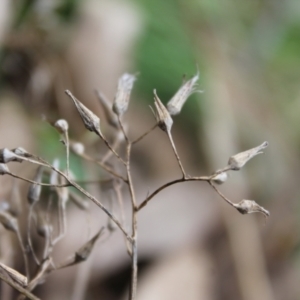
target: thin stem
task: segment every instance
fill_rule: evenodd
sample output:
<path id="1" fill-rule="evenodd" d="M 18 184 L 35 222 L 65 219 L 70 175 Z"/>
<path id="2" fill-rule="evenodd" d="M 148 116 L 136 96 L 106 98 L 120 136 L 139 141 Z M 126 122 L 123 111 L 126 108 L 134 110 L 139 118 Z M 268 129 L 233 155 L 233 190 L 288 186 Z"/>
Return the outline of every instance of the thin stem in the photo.
<path id="1" fill-rule="evenodd" d="M 66 148 L 66 161 L 67 159 L 66 164 L 67 169 L 66 172 L 68 177 L 69 175 L 70 168 L 69 155 L 69 138 L 68 131 L 65 131 L 65 135 L 64 133 L 66 142 L 65 146 Z"/>
<path id="2" fill-rule="evenodd" d="M 35 203 L 34 203 L 29 206 L 28 220 L 27 237 L 28 245 L 30 250 L 37 265 L 40 265 L 39 259 L 37 257 L 33 248 L 31 237 L 31 223 L 33 212 L 34 207 Z"/>
<path id="3" fill-rule="evenodd" d="M 18 291 L 29 299 L 32 300 L 39 300 L 41 299 L 35 296 L 27 290 L 12 280 L 9 276 L 4 274 L 5 273 L 0 272 L 0 279 L 2 280 Z"/>
<path id="4" fill-rule="evenodd" d="M 234 207 L 235 207 L 235 204 L 229 200 L 226 196 L 222 194 L 214 184 L 210 181 L 208 181 L 208 182 L 213 189 L 217 192 L 220 197 L 224 199 L 227 203 Z"/>
<path id="5" fill-rule="evenodd" d="M 131 245 L 132 243 L 131 254 L 132 261 L 131 270 L 131 283 L 130 287 L 129 300 L 133 300 L 136 299 L 137 285 L 138 266 L 137 263 L 138 259 L 137 246 L 137 211 L 138 213 L 135 194 L 132 180 L 130 166 L 130 162 L 131 148 L 132 144 L 128 142 L 127 147 L 127 159 L 126 166 L 128 181 L 129 190 L 131 198 L 132 210 L 132 238 Z"/>
<path id="6" fill-rule="evenodd" d="M 30 280 L 30 276 L 29 265 L 27 253 L 26 248 L 24 245 L 24 243 L 22 239 L 21 233 L 20 232 L 19 227 L 18 225 L 18 229 L 16 233 L 17 233 L 17 237 L 21 248 L 24 260 L 26 276 L 28 280 Z"/>
<path id="7" fill-rule="evenodd" d="M 171 144 L 173 150 L 176 157 L 178 163 L 183 175 L 183 178 L 187 178 L 187 177 L 182 164 L 180 158 L 178 154 L 173 140 L 172 135 L 170 131 L 167 131 L 167 134 Z"/>
<path id="8" fill-rule="evenodd" d="M 163 190 L 168 187 L 181 182 L 194 181 L 209 181 L 211 177 L 205 176 L 201 177 L 198 177 L 182 178 L 171 181 L 166 183 L 158 188 L 153 192 L 149 195 L 147 197 L 137 208 L 137 211 L 141 210 L 144 206 L 146 206 L 149 201 L 156 195 Z"/>
<path id="9" fill-rule="evenodd" d="M 135 140 L 131 142 L 131 144 L 135 144 L 139 142 L 140 141 L 155 129 L 158 125 L 157 123 L 153 126 L 147 131 Z"/>
<path id="10" fill-rule="evenodd" d="M 118 122 L 124 137 L 127 144 L 128 144 L 130 143 L 127 135 L 125 131 L 125 129 L 119 115 L 118 116 Z"/>
<path id="11" fill-rule="evenodd" d="M 125 161 L 121 158 L 119 154 L 114 150 L 107 140 L 101 132 L 98 133 L 98 134 L 101 139 L 103 140 L 106 145 L 113 153 L 122 163 L 124 165 L 126 165 Z"/>

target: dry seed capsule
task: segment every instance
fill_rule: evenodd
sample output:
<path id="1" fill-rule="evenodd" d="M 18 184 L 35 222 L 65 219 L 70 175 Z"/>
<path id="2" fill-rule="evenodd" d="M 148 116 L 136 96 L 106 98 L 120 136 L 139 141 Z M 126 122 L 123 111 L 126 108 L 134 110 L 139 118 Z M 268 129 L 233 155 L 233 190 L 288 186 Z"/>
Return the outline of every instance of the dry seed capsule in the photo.
<path id="1" fill-rule="evenodd" d="M 8 166 L 6 164 L 0 163 L 0 175 L 10 174 L 10 172 Z"/>
<path id="2" fill-rule="evenodd" d="M 173 124 L 173 121 L 168 111 L 163 104 L 157 95 L 156 90 L 154 90 L 154 101 L 155 109 L 154 114 L 159 127 L 164 131 L 169 132 L 170 132 Z"/>
<path id="3" fill-rule="evenodd" d="M 242 200 L 240 203 L 236 204 L 234 204 L 234 206 L 241 214 L 245 214 L 256 213 L 256 212 L 264 214 L 265 217 L 271 216 L 270 215 L 269 211 L 265 209 L 252 200 Z"/>
<path id="4" fill-rule="evenodd" d="M 264 152 L 261 151 L 266 148 L 268 146 L 268 142 L 265 141 L 265 142 L 260 145 L 256 147 L 243 152 L 237 154 L 229 158 L 228 165 L 229 166 L 231 170 L 235 170 L 235 171 L 239 170 L 251 159 L 255 156 Z"/>
<path id="5" fill-rule="evenodd" d="M 90 110 L 77 99 L 74 97 L 70 91 L 66 90 L 66 94 L 72 99 L 75 105 L 86 128 L 90 131 L 94 132 L 98 135 L 101 135 L 100 124 L 100 119 Z"/>
<path id="6" fill-rule="evenodd" d="M 22 159 L 17 157 L 16 154 L 7 148 L 4 148 L 0 150 L 0 163 L 7 163 L 11 161 L 21 162 L 23 161 Z"/>
<path id="7" fill-rule="evenodd" d="M 63 119 L 61 119 L 57 120 L 54 124 L 54 126 L 58 131 L 59 133 L 63 134 L 67 132 L 69 128 L 68 122 L 67 121 Z"/>
<path id="8" fill-rule="evenodd" d="M 134 81 L 136 80 L 136 76 L 126 73 L 120 77 L 120 78 L 118 82 L 117 92 L 116 93 L 113 105 L 113 111 L 119 116 L 123 115 L 127 110 L 128 108 L 130 97 L 131 91 L 133 87 Z"/>
<path id="9" fill-rule="evenodd" d="M 199 72 L 197 72 L 197 74 L 191 78 L 191 79 L 184 83 L 176 93 L 167 104 L 167 108 L 170 114 L 172 115 L 176 115 L 180 113 L 183 106 L 184 105 L 188 98 L 192 93 L 196 92 L 196 84 L 199 78 Z"/>
<path id="10" fill-rule="evenodd" d="M 6 229 L 12 231 L 16 233 L 18 232 L 18 223 L 16 219 L 8 213 L 6 212 L 1 211 L 0 214 L 0 222 L 4 227 Z"/>

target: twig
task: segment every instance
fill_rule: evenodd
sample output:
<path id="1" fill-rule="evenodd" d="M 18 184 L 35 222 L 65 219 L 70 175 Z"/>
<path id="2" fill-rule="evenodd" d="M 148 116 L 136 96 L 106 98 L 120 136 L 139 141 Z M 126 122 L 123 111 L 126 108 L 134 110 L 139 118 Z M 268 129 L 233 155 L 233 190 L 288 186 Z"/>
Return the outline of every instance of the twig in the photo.
<path id="1" fill-rule="evenodd" d="M 155 129 L 158 125 L 159 124 L 155 123 L 154 126 L 153 126 L 147 131 L 139 137 L 133 141 L 132 140 L 131 144 L 135 144 L 139 142 L 140 141 Z"/>

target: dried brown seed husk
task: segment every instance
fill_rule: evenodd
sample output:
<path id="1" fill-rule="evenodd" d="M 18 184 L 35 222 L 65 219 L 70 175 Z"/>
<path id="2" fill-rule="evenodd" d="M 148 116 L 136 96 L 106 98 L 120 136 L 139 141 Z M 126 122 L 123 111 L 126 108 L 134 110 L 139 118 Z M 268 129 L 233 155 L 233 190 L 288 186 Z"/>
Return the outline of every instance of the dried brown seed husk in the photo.
<path id="1" fill-rule="evenodd" d="M 234 204 L 234 207 L 242 214 L 258 213 L 262 213 L 265 217 L 269 217 L 270 216 L 270 212 L 261 206 L 257 204 L 254 200 L 243 200 L 237 204 Z"/>
<path id="2" fill-rule="evenodd" d="M 172 115 L 176 115 L 180 113 L 182 109 L 183 105 L 184 105 L 188 98 L 192 93 L 196 92 L 196 84 L 199 78 L 199 72 L 197 72 L 197 74 L 191 78 L 191 79 L 184 83 L 176 93 L 167 104 L 167 108 L 171 116 Z"/>
<path id="3" fill-rule="evenodd" d="M 126 112 L 128 108 L 130 98 L 130 94 L 133 87 L 134 81 L 136 80 L 136 76 L 126 73 L 119 78 L 117 90 L 113 104 L 113 111 L 119 116 L 120 116 Z"/>
<path id="4" fill-rule="evenodd" d="M 263 153 L 262 150 L 266 148 L 267 147 L 269 143 L 266 141 L 260 145 L 256 147 L 237 154 L 235 155 L 230 157 L 228 163 L 228 168 L 229 166 L 231 170 L 237 171 L 241 169 L 248 161 L 257 155 Z"/>
<path id="5" fill-rule="evenodd" d="M 77 99 L 74 97 L 70 91 L 66 90 L 66 94 L 72 99 L 76 107 L 85 126 L 89 131 L 94 132 L 98 135 L 101 135 L 100 124 L 100 120 L 98 116 L 97 116 L 90 110 Z"/>
<path id="6" fill-rule="evenodd" d="M 156 90 L 154 90 L 154 100 L 155 110 L 154 112 L 158 125 L 163 131 L 170 132 L 173 124 L 173 121 L 168 111 L 161 101 L 157 95 Z"/>

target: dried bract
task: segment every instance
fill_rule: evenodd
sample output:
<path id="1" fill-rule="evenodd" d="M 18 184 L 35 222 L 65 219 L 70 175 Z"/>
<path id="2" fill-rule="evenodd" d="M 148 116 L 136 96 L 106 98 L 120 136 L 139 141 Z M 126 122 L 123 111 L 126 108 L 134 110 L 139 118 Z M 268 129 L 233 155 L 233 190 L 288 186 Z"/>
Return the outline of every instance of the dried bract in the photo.
<path id="1" fill-rule="evenodd" d="M 6 229 L 12 231 L 16 233 L 18 232 L 18 223 L 16 219 L 10 214 L 8 212 L 0 211 L 0 222 L 4 227 Z"/>
<path id="2" fill-rule="evenodd" d="M 114 127 L 118 129 L 119 125 L 116 115 L 113 113 L 112 108 L 111 102 L 106 98 L 104 94 L 96 90 L 97 96 L 102 106 L 106 119 L 108 123 L 109 124 Z"/>
<path id="3" fill-rule="evenodd" d="M 22 159 L 17 157 L 15 153 L 10 150 L 6 148 L 4 148 L 0 150 L 0 163 L 7 163 L 11 161 L 20 162 L 24 161 Z"/>
<path id="4" fill-rule="evenodd" d="M 130 94 L 133 87 L 134 81 L 136 80 L 136 76 L 126 73 L 120 77 L 120 78 L 118 82 L 117 92 L 116 93 L 113 105 L 113 111 L 119 116 L 120 116 L 126 112 L 128 108 L 130 98 Z"/>
<path id="5" fill-rule="evenodd" d="M 100 119 L 90 110 L 77 99 L 74 97 L 70 91 L 66 90 L 66 94 L 72 99 L 75 105 L 86 128 L 90 131 L 94 132 L 98 135 L 101 135 L 100 124 Z"/>
<path id="6" fill-rule="evenodd" d="M 63 134 L 67 132 L 69 128 L 68 122 L 67 121 L 63 119 L 61 119 L 57 120 L 54 124 L 54 126 L 58 131 L 59 133 Z"/>
<path id="7" fill-rule="evenodd" d="M 265 209 L 252 200 L 242 200 L 240 203 L 236 204 L 234 204 L 234 206 L 241 214 L 260 213 L 261 213 L 266 217 L 270 216 L 270 215 L 269 211 Z"/>
<path id="8" fill-rule="evenodd" d="M 27 197 L 29 204 L 32 204 L 38 202 L 40 198 L 41 192 L 41 185 L 33 183 L 32 183 L 29 188 L 28 192 Z M 39 167 L 36 172 L 34 179 L 35 182 L 39 182 L 40 183 L 42 181 L 43 169 L 42 167 Z"/>
<path id="9" fill-rule="evenodd" d="M 228 162 L 228 166 L 230 169 L 231 170 L 235 170 L 235 171 L 239 170 L 251 159 L 255 156 L 264 152 L 261 151 L 266 148 L 268 146 L 268 142 L 265 141 L 265 142 L 258 146 L 249 150 L 239 153 L 231 157 L 230 158 Z"/>
<path id="10" fill-rule="evenodd" d="M 154 100 L 155 110 L 154 114 L 159 127 L 164 131 L 169 132 L 170 132 L 173 124 L 173 121 L 168 111 L 161 101 L 157 95 L 156 90 L 154 90 Z"/>
<path id="11" fill-rule="evenodd" d="M 10 174 L 10 172 L 8 166 L 6 164 L 0 163 L 0 175 Z"/>
<path id="12" fill-rule="evenodd" d="M 189 80 L 183 84 L 177 92 L 171 99 L 167 104 L 167 108 L 170 114 L 172 115 L 176 115 L 180 113 L 183 106 L 187 100 L 190 95 L 196 91 L 196 84 L 199 78 L 199 72 L 196 72 L 198 73 Z"/>

